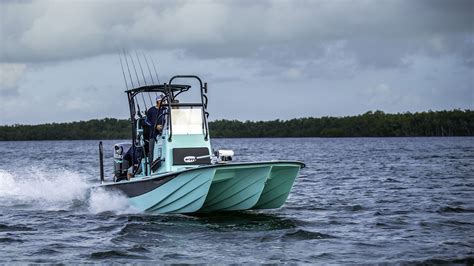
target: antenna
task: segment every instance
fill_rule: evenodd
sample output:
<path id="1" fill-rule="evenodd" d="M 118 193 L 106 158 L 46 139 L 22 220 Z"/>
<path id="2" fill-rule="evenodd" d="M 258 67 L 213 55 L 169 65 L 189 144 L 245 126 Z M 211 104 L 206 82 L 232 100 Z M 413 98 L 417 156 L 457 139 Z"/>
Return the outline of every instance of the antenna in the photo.
<path id="1" fill-rule="evenodd" d="M 121 67 L 124 80 L 127 91 L 128 90 L 128 86 L 127 81 L 124 70 L 123 64 L 122 62 L 120 53 L 118 54 L 119 58 Z"/>
<path id="2" fill-rule="evenodd" d="M 153 58 L 150 57 L 151 62 L 152 62 L 155 73 L 158 83 L 160 83 L 156 69 L 153 59 Z"/>
<path id="3" fill-rule="evenodd" d="M 137 52 L 136 50 L 135 53 L 141 72 L 141 73 L 143 77 L 145 85 L 147 86 L 146 78 L 145 77 L 141 63 Z M 153 106 L 153 102 L 152 100 L 149 92 L 147 92 L 148 97 L 150 101 L 151 106 Z"/>

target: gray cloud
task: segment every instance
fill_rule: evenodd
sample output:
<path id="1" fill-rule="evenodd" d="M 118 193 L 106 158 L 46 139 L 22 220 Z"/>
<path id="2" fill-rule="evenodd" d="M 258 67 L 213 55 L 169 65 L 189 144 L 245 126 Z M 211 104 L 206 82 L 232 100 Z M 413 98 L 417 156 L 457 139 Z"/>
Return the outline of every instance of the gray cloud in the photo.
<path id="1" fill-rule="evenodd" d="M 367 0 L 359 1 L 151 1 L 1 1 L 0 7 L 0 123 L 34 123 L 77 120 L 109 116 L 127 118 L 123 79 L 117 54 L 121 48 L 142 50 L 156 59 L 161 82 L 178 73 L 196 73 L 209 82 L 211 119 L 227 118 L 246 119 L 284 119 L 305 116 L 340 115 L 356 114 L 376 109 L 392 112 L 414 111 L 473 107 L 474 48 L 473 1 L 412 0 L 392 1 Z M 35 107 L 35 117 L 16 111 Z M 283 98 L 288 103 L 296 103 L 284 108 L 279 105 Z"/>
<path id="2" fill-rule="evenodd" d="M 157 1 L 129 2 L 125 1 L 73 2 L 8 2 L 2 4 L 1 13 L 0 62 L 43 62 L 88 57 L 106 53 L 116 53 L 122 46 L 137 49 L 182 49 L 187 55 L 208 58 L 230 57 L 263 59 L 277 63 L 286 64 L 288 60 L 303 59 L 318 59 L 326 46 L 343 41 L 345 51 L 363 66 L 386 67 L 403 66 L 404 56 L 423 53 L 432 56 L 443 54 L 457 54 L 472 63 L 472 39 L 474 35 L 472 14 L 474 2 L 457 0 L 451 1 L 400 1 L 198 1 Z"/>

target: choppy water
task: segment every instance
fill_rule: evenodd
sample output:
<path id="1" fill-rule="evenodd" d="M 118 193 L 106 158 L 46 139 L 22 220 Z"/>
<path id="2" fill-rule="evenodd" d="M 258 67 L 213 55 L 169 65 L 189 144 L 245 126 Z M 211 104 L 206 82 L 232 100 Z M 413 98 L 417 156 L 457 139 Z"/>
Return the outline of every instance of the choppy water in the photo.
<path id="1" fill-rule="evenodd" d="M 309 138 L 305 139 L 217 139 L 213 141 L 215 147 L 234 149 L 238 161 L 282 159 L 301 160 L 308 165 L 303 169 L 285 206 L 279 210 L 238 212 L 200 216 L 172 215 L 150 215 L 138 213 L 126 205 L 126 201 L 118 195 L 89 192 L 89 187 L 98 181 L 97 141 L 19 142 L 0 142 L 0 263 L 19 262 L 83 262 L 92 263 L 117 262 L 138 263 L 159 261 L 169 263 L 238 263 L 242 262 L 265 263 L 405 263 L 448 263 L 472 264 L 474 260 L 474 138 L 362 138 L 328 139 Z M 105 146 L 110 148 L 115 141 L 106 141 Z M 112 164 L 108 158 L 106 167 L 111 170 Z"/>

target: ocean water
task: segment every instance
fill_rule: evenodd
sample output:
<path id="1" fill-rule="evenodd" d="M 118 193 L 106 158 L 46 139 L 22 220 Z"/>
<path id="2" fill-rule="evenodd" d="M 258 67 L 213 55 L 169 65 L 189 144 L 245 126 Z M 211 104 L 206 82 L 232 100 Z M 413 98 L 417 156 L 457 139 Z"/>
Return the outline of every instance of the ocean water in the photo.
<path id="1" fill-rule="evenodd" d="M 285 206 L 276 210 L 234 212 L 194 216 L 190 215 L 152 215 L 140 213 L 130 207 L 121 195 L 102 192 L 91 192 L 90 187 L 98 183 L 98 141 L 68 141 L 0 142 L 0 263 L 155 263 L 314 263 L 318 264 L 391 263 L 448 263 L 472 265 L 474 261 L 474 138 L 349 138 L 335 139 L 313 138 L 291 139 L 213 139 L 213 147 L 234 149 L 236 161 L 255 161 L 279 159 L 302 160 L 308 165 L 301 172 Z M 112 145 L 117 141 L 105 141 L 107 176 L 112 174 Z"/>

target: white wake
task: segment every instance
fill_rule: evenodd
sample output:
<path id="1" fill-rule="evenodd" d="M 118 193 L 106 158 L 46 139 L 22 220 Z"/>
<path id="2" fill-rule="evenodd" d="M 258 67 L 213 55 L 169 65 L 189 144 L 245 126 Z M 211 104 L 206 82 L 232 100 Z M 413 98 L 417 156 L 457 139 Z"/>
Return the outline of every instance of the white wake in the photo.
<path id="1" fill-rule="evenodd" d="M 112 212 L 118 214 L 129 214 L 138 213 L 139 211 L 128 204 L 128 200 L 126 196 L 118 192 L 106 191 L 100 188 L 92 189 L 89 199 L 89 204 L 88 204 L 90 212 L 96 214 L 106 212 Z"/>
<path id="2" fill-rule="evenodd" d="M 7 171 L 0 168 L 0 205 L 6 207 L 10 206 L 15 207 L 22 206 L 26 208 L 34 208 L 40 210 L 65 210 L 78 209 L 78 211 L 86 211 L 95 214 L 105 212 L 112 212 L 117 214 L 136 213 L 137 211 L 129 206 L 127 198 L 125 196 L 115 192 L 107 192 L 101 189 L 91 189 L 92 185 L 88 180 L 88 176 L 63 169 L 50 169 L 33 167 L 17 171 Z"/>

